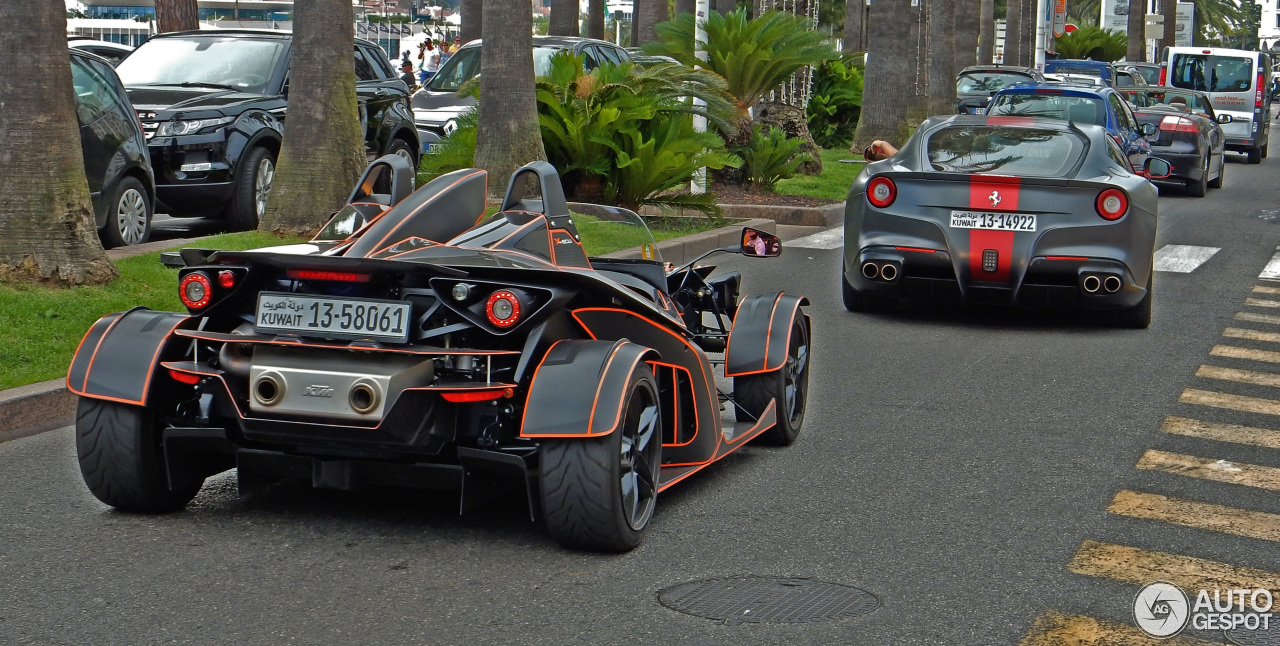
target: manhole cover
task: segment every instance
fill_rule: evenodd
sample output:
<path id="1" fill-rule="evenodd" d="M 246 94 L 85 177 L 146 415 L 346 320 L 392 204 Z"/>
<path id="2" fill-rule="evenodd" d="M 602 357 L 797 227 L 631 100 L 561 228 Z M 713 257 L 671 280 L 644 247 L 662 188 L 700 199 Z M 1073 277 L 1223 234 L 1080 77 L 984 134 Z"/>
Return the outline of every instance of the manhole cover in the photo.
<path id="1" fill-rule="evenodd" d="M 747 577 L 733 577 L 696 581 L 677 585 L 658 592 L 658 599 L 664 606 L 686 614 L 733 623 L 802 623 L 860 616 L 871 612 L 879 606 L 879 600 L 869 592 L 851 586 L 799 578 Z"/>
<path id="2" fill-rule="evenodd" d="M 1243 627 L 1235 629 L 1224 631 L 1224 635 L 1228 642 L 1240 646 L 1280 646 L 1280 628 L 1275 621 L 1276 617 L 1271 617 L 1267 629 L 1258 628 L 1253 631 Z"/>

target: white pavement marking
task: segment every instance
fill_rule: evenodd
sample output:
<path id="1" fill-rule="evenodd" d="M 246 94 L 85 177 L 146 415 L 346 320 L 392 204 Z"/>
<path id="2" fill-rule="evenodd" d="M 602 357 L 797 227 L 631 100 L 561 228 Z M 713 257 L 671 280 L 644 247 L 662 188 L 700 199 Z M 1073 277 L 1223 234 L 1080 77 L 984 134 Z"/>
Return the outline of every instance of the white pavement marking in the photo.
<path id="1" fill-rule="evenodd" d="M 784 247 L 806 248 L 813 249 L 834 249 L 842 247 L 844 243 L 844 232 L 843 227 L 837 227 L 789 241 L 784 243 Z"/>
<path id="2" fill-rule="evenodd" d="M 1273 256 L 1259 276 L 1260 278 L 1269 279 L 1275 279 L 1280 278 L 1280 253 L 1278 253 Z"/>
<path id="3" fill-rule="evenodd" d="M 1221 248 L 1181 245 L 1166 245 L 1154 253 L 1154 270 L 1163 272 L 1190 273 L 1218 252 Z"/>

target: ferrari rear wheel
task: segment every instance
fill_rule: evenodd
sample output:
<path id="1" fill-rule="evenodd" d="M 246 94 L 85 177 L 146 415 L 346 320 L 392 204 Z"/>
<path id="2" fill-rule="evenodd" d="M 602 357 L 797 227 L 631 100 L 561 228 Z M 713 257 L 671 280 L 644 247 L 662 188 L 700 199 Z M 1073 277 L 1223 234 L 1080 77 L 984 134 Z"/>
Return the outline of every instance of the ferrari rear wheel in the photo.
<path id="1" fill-rule="evenodd" d="M 1114 322 L 1117 326 L 1132 329 L 1145 329 L 1150 326 L 1152 315 L 1152 298 L 1153 290 L 1152 271 L 1146 286 L 1146 294 L 1140 302 L 1133 307 L 1114 312 Z"/>
<path id="2" fill-rule="evenodd" d="M 786 360 L 780 369 L 770 372 L 734 377 L 735 416 L 739 422 L 755 421 L 763 414 L 771 401 L 776 401 L 776 424 L 759 435 L 755 441 L 759 443 L 780 446 L 791 445 L 797 437 L 804 420 L 808 392 L 810 344 L 808 329 L 798 308 L 792 319 Z"/>
<path id="3" fill-rule="evenodd" d="M 852 286 L 844 276 L 842 270 L 841 275 L 843 305 L 849 312 L 856 312 L 871 313 L 892 311 L 896 306 L 897 302 L 894 298 L 863 293 Z"/>
<path id="4" fill-rule="evenodd" d="M 86 484 L 95 497 L 113 507 L 126 511 L 159 513 L 179 510 L 192 500 L 201 488 L 203 480 L 174 489 L 170 489 L 160 441 L 160 426 L 151 411 L 141 407 L 81 397 L 77 408 L 76 443 L 80 468 Z"/>
<path id="5" fill-rule="evenodd" d="M 1226 166 L 1225 157 L 1225 152 L 1221 158 L 1219 172 L 1217 177 L 1209 182 L 1208 185 L 1211 188 L 1219 189 L 1223 187 L 1225 180 L 1225 170 Z"/>
<path id="6" fill-rule="evenodd" d="M 540 449 L 539 479 L 543 512 L 547 529 L 561 545 L 569 548 L 599 551 L 628 551 L 638 546 L 654 511 L 660 474 L 662 434 L 658 392 L 652 373 L 646 364 L 642 363 L 633 370 L 619 428 L 607 436 L 594 438 L 547 440 Z"/>
<path id="7" fill-rule="evenodd" d="M 1202 166 L 1199 180 L 1186 179 L 1186 186 L 1188 194 L 1193 197 L 1206 197 L 1208 186 L 1208 177 L 1210 164 L 1207 156 Z"/>

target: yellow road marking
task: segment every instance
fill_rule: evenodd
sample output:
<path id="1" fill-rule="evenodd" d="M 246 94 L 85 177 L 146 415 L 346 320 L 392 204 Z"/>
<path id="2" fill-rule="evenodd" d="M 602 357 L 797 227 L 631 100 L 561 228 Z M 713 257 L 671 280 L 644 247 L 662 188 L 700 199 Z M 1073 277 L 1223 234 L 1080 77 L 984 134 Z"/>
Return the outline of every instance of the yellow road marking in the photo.
<path id="1" fill-rule="evenodd" d="M 1161 430 L 1166 433 L 1233 443 L 1280 449 L 1280 431 L 1236 425 L 1208 422 L 1178 417 L 1168 417 L 1162 424 Z"/>
<path id="2" fill-rule="evenodd" d="M 1079 574 L 1143 585 L 1158 580 L 1174 583 L 1193 596 L 1198 590 L 1267 588 L 1275 594 L 1280 592 L 1280 574 L 1257 569 L 1238 566 L 1186 556 L 1145 550 L 1132 547 L 1086 540 L 1068 566 L 1071 571 Z"/>
<path id="3" fill-rule="evenodd" d="M 1223 335 L 1227 337 L 1272 342 L 1280 342 L 1280 333 L 1270 333 L 1246 329 L 1232 328 L 1228 328 L 1224 331 Z"/>
<path id="4" fill-rule="evenodd" d="M 1242 312 L 1234 315 L 1235 320 L 1263 323 L 1276 324 L 1280 324 L 1280 317 Z"/>
<path id="5" fill-rule="evenodd" d="M 1118 515 L 1164 522 L 1181 526 L 1271 541 L 1280 542 L 1280 515 L 1270 513 L 1246 510 L 1168 497 L 1154 494 L 1122 490 L 1115 497 L 1107 512 Z"/>
<path id="6" fill-rule="evenodd" d="M 1211 349 L 1210 354 L 1216 356 L 1245 359 L 1273 363 L 1280 363 L 1280 352 L 1257 350 L 1229 346 L 1217 345 Z"/>
<path id="7" fill-rule="evenodd" d="M 1078 615 L 1066 615 L 1052 611 L 1039 615 L 1026 636 L 1019 642 L 1020 646 L 1204 646 L 1217 643 L 1195 639 L 1181 635 L 1170 639 L 1160 640 L 1150 637 L 1135 626 Z"/>
<path id="8" fill-rule="evenodd" d="M 1280 415 L 1280 401 L 1192 389 L 1186 389 L 1179 398 L 1180 402 L 1249 412 L 1273 415 Z"/>
<path id="9" fill-rule="evenodd" d="M 1245 305 L 1272 308 L 1280 308 L 1280 301 L 1266 300 L 1262 299 L 1246 298 Z"/>
<path id="10" fill-rule="evenodd" d="M 1195 376 L 1215 379 L 1275 387 L 1280 387 L 1280 374 L 1250 371 L 1205 365 L 1201 365 Z"/>
<path id="11" fill-rule="evenodd" d="M 1269 467 L 1244 463 L 1238 463 L 1154 450 L 1147 450 L 1136 464 L 1137 468 L 1269 490 L 1280 491 L 1280 468 Z"/>
<path id="12" fill-rule="evenodd" d="M 1280 288 L 1274 287 L 1258 286 L 1254 286 L 1252 290 L 1254 293 L 1275 294 L 1280 294 Z"/>

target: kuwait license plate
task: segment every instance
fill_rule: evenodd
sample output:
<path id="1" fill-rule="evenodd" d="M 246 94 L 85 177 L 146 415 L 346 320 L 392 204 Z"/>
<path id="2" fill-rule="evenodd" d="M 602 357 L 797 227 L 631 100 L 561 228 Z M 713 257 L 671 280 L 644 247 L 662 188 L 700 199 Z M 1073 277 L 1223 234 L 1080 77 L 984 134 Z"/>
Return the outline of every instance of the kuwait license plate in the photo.
<path id="1" fill-rule="evenodd" d="M 950 221 L 950 228 L 957 228 L 1032 232 L 1036 231 L 1036 214 L 1000 213 L 952 210 Z"/>
<path id="2" fill-rule="evenodd" d="M 410 302 L 354 298 L 336 298 L 322 296 L 264 292 L 259 294 L 256 318 L 256 330 L 266 333 L 284 333 L 313 336 L 406 342 L 411 308 Z"/>

